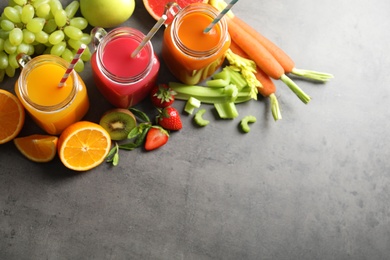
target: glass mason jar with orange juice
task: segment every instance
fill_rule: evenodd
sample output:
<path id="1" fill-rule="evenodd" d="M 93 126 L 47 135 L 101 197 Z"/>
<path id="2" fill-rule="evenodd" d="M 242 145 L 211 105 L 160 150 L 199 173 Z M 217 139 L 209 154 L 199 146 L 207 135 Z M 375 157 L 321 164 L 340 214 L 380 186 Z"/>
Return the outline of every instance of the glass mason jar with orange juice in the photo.
<path id="1" fill-rule="evenodd" d="M 210 5 L 202 3 L 194 3 L 187 6 L 182 9 L 177 7 L 178 11 L 173 20 L 165 29 L 162 47 L 162 56 L 168 68 L 176 78 L 184 83 L 192 85 L 196 84 L 210 76 L 221 66 L 225 58 L 225 54 L 230 46 L 230 38 L 225 19 L 222 19 L 212 27 L 210 31 L 206 33 L 204 31 L 213 21 L 218 16 L 219 11 Z M 175 12 L 174 8 L 171 8 L 170 13 Z"/>
<path id="2" fill-rule="evenodd" d="M 83 81 L 76 71 L 72 71 L 62 87 L 58 86 L 70 63 L 61 58 L 53 55 L 41 55 L 31 59 L 28 55 L 23 55 L 19 62 L 22 68 L 20 75 L 15 84 L 15 91 L 19 99 L 34 121 L 44 130 L 49 134 L 58 135 L 68 126 L 82 119 L 89 109 L 89 101 L 86 87 Z"/>

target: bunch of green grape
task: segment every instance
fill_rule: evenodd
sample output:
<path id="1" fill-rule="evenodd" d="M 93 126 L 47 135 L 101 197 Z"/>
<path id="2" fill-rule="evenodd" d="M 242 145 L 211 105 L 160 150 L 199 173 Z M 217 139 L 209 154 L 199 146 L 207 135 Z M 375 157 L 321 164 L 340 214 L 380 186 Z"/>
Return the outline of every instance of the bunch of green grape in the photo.
<path id="1" fill-rule="evenodd" d="M 64 8 L 59 0 L 9 0 L 8 6 L 3 11 L 0 17 L 0 82 L 4 80 L 4 76 L 13 77 L 19 66 L 17 59 L 18 54 L 23 53 L 31 56 L 43 54 L 50 54 L 59 56 L 70 62 L 79 48 L 81 44 L 89 44 L 91 40 L 90 34 L 84 32 L 88 25 L 87 19 L 80 17 L 74 17 L 79 8 L 79 2 L 76 0 L 72 2 Z M 84 70 L 84 62 L 89 61 L 91 57 L 91 52 L 88 46 L 74 68 L 78 73 Z"/>

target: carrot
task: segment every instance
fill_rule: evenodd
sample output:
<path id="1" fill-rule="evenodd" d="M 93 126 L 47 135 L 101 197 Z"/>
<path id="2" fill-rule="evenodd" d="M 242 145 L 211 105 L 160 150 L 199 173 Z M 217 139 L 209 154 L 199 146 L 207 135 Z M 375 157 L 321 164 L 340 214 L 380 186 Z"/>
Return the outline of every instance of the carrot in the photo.
<path id="1" fill-rule="evenodd" d="M 276 87 L 274 83 L 270 77 L 258 67 L 257 66 L 255 76 L 257 80 L 261 83 L 261 86 L 257 87 L 258 91 L 262 96 L 267 97 L 270 99 L 271 105 L 271 110 L 274 120 L 276 121 L 282 118 L 277 98 L 275 94 L 276 92 Z M 234 40 L 231 43 L 230 48 L 232 52 L 244 58 L 249 58 L 247 54 L 238 46 Z"/>
<path id="2" fill-rule="evenodd" d="M 277 46 L 267 38 L 265 37 L 251 26 L 238 17 L 234 15 L 231 19 L 236 24 L 253 37 L 269 51 L 275 58 L 280 64 L 283 68 L 285 73 L 290 73 L 295 66 L 294 62 L 282 49 Z"/>
<path id="3" fill-rule="evenodd" d="M 228 30 L 232 40 L 234 40 L 241 49 L 265 72 L 271 77 L 275 79 L 280 79 L 284 73 L 284 69 L 266 48 L 258 42 L 254 38 L 241 28 L 232 20 L 228 19 Z"/>
<path id="4" fill-rule="evenodd" d="M 253 37 L 269 51 L 280 64 L 283 68 L 286 74 L 291 73 L 300 76 L 305 77 L 310 79 L 324 82 L 333 77 L 331 74 L 320 72 L 308 70 L 298 69 L 295 66 L 295 62 L 278 46 L 273 42 L 267 38 L 244 21 L 238 17 L 234 15 L 230 15 L 229 21 L 230 19 L 232 23 L 234 23 Z"/>
<path id="5" fill-rule="evenodd" d="M 254 61 L 259 68 L 263 71 L 270 77 L 274 79 L 280 79 L 297 95 L 300 100 L 306 104 L 310 101 L 310 97 L 306 94 L 287 76 L 286 76 L 283 68 L 270 52 L 252 36 L 248 33 L 231 19 L 227 19 L 228 25 L 228 30 L 232 40 L 248 55 L 250 59 Z"/>

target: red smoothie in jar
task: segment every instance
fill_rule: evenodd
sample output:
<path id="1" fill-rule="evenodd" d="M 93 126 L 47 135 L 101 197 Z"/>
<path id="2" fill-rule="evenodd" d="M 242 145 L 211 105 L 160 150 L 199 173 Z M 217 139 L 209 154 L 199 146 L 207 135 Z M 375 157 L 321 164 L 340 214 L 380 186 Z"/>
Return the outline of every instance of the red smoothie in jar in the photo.
<path id="1" fill-rule="evenodd" d="M 160 64 L 158 59 L 154 52 L 150 40 L 139 52 L 134 58 L 131 55 L 141 42 L 145 36 L 140 32 L 134 29 L 125 27 L 115 29 L 104 36 L 96 48 L 96 52 L 92 54 L 91 63 L 94 79 L 98 89 L 111 104 L 117 107 L 124 108 L 128 108 L 138 103 L 146 97 L 156 82 Z"/>

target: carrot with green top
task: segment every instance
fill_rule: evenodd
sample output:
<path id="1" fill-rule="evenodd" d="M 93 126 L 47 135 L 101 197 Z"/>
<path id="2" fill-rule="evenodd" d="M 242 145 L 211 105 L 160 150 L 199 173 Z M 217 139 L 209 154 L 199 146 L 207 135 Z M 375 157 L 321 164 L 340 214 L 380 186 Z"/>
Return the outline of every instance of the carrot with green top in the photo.
<path id="1" fill-rule="evenodd" d="M 269 39 L 256 30 L 251 26 L 237 16 L 232 16 L 228 19 L 231 19 L 231 23 L 235 24 L 257 40 L 261 44 L 271 53 L 284 69 L 284 73 L 288 74 L 289 73 L 299 76 L 318 81 L 324 82 L 334 77 L 333 75 L 326 73 L 310 70 L 298 69 L 295 67 L 295 63 L 288 54 L 285 53 L 282 49 Z"/>
<path id="2" fill-rule="evenodd" d="M 269 76 L 274 79 L 282 80 L 298 97 L 303 103 L 307 104 L 311 98 L 290 79 L 285 73 L 283 68 L 270 52 L 252 36 L 243 29 L 234 23 L 232 19 L 227 19 L 228 23 L 228 30 L 232 40 L 247 54 L 249 58 L 255 62 L 257 66 Z"/>
<path id="3" fill-rule="evenodd" d="M 229 24 L 235 24 L 248 34 L 252 36 L 268 50 L 282 66 L 285 74 L 289 74 L 289 73 L 316 81 L 325 82 L 330 79 L 333 78 L 333 74 L 326 73 L 310 70 L 299 69 L 295 67 L 295 62 L 280 48 L 274 43 L 256 30 L 254 28 L 238 17 L 234 15 L 233 11 L 229 11 L 225 16 Z M 227 4 L 224 0 L 209 0 L 209 4 L 213 6 L 219 10 L 223 10 Z"/>

